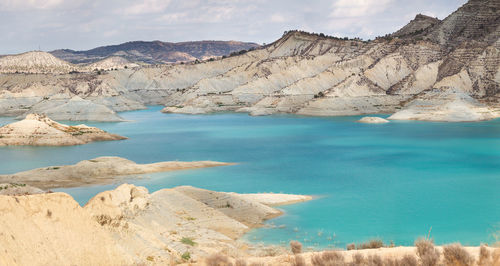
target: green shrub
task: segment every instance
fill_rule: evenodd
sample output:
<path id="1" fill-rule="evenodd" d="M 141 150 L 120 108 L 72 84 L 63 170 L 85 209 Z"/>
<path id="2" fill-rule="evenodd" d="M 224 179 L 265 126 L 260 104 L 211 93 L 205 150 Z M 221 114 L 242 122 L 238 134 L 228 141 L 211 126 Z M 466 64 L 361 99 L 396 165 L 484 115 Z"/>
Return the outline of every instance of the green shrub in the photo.
<path id="1" fill-rule="evenodd" d="M 189 252 L 184 252 L 181 256 L 182 259 L 186 261 L 189 261 L 191 257 Z"/>
<path id="2" fill-rule="evenodd" d="M 184 236 L 181 240 L 182 243 L 188 245 L 192 246 L 196 245 L 196 241 L 195 243 L 194 240 L 191 238 L 185 237 Z"/>

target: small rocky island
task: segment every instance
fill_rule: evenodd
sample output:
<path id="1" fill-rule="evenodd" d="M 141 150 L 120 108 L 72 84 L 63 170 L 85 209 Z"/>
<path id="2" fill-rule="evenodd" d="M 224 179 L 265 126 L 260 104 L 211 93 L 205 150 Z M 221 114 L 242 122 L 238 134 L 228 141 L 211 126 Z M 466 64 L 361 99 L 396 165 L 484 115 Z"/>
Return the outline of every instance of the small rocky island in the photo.
<path id="1" fill-rule="evenodd" d="M 45 115 L 37 114 L 28 114 L 24 120 L 7 125 L 0 128 L 0 146 L 21 145 L 44 146 L 59 146 L 80 145 L 95 141 L 119 140 L 128 139 L 125 137 L 108 133 L 105 131 L 97 128 L 84 125 L 69 126 L 55 122 Z"/>

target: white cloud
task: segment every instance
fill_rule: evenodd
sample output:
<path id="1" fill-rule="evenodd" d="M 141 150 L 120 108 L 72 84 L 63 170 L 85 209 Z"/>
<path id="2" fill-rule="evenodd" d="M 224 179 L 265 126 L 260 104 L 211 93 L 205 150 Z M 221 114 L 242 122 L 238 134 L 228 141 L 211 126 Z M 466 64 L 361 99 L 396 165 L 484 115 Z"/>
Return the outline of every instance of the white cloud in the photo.
<path id="1" fill-rule="evenodd" d="M 101 45 L 136 40 L 149 40 L 180 41 L 209 39 L 250 41 L 270 43 L 280 37 L 283 30 L 300 29 L 313 32 L 322 32 L 329 35 L 371 38 L 391 32 L 405 24 L 418 13 L 432 14 L 442 18 L 449 14 L 467 0 L 313 0 L 170 0 L 0 0 L 0 35 L 3 36 L 0 54 L 27 51 L 40 44 L 44 49 L 70 48 L 75 49 L 89 49 Z"/>
<path id="2" fill-rule="evenodd" d="M 276 14 L 271 15 L 270 21 L 274 23 L 282 23 L 287 21 L 287 20 L 284 15 L 278 13 L 274 13 Z"/>
<path id="3" fill-rule="evenodd" d="M 164 11 L 169 5 L 171 1 L 169 0 L 143 0 L 139 3 L 137 3 L 123 9 L 122 8 L 122 13 L 126 15 L 138 15 L 156 13 L 160 13 Z"/>
<path id="4" fill-rule="evenodd" d="M 168 13 L 161 16 L 156 20 L 170 24 L 179 24 L 202 23 L 216 23 L 231 20 L 239 10 L 233 6 L 205 6 L 195 10 L 191 10 L 182 12 Z"/>
<path id="5" fill-rule="evenodd" d="M 376 14 L 385 10 L 389 7 L 389 4 L 394 0 L 339 0 L 332 4 L 333 10 L 330 14 L 331 17 L 341 17 L 347 18 L 368 16 Z"/>
<path id="6" fill-rule="evenodd" d="M 62 0 L 3 0 L 1 1 L 0 2 L 0 10 L 5 10 L 10 11 L 28 9 L 51 9 L 56 8 L 62 5 L 66 1 Z"/>

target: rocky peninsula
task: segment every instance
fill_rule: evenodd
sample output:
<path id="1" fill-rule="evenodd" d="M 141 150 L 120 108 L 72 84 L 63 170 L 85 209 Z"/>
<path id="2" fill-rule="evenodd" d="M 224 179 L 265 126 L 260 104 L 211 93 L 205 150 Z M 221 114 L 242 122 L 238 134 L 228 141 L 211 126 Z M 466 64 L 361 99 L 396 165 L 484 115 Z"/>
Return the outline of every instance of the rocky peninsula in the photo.
<path id="1" fill-rule="evenodd" d="M 187 162 L 171 161 L 146 164 L 138 164 L 132 161 L 118 157 L 99 157 L 94 159 L 82 161 L 73 165 L 52 166 L 35 169 L 8 175 L 0 175 L 0 183 L 23 183 L 44 189 L 48 189 L 62 187 L 74 187 L 86 185 L 110 183 L 126 176 L 138 175 L 142 174 L 160 172 L 190 169 L 213 167 L 219 166 L 232 165 L 232 163 L 228 163 L 209 161 L 201 161 Z"/>
<path id="2" fill-rule="evenodd" d="M 57 146 L 80 145 L 95 141 L 123 140 L 128 138 L 114 134 L 111 134 L 97 128 L 84 125 L 69 126 L 55 122 L 45 115 L 35 114 L 28 114 L 24 120 L 6 125 L 0 128 L 0 146 L 26 145 L 37 146 Z"/>
<path id="3" fill-rule="evenodd" d="M 202 258 L 223 250 L 237 256 L 249 256 L 244 247 L 246 243 L 235 240 L 252 227 L 258 226 L 266 219 L 280 215 L 280 211 L 265 204 L 270 196 L 275 204 L 311 200 L 308 196 L 278 194 L 268 196 L 264 194 L 249 196 L 241 196 L 235 193 L 216 192 L 190 187 L 180 187 L 165 189 L 150 193 L 143 187 L 124 184 L 113 190 L 100 193 L 82 207 L 66 193 L 53 193 L 30 195 L 4 196 L 0 195 L 0 204 L 3 214 L 0 218 L 0 243 L 2 247 L 1 265 L 42 265 L 46 264 L 57 265 L 135 265 L 139 264 L 154 265 L 171 265 L 184 262 L 202 262 Z M 68 241 L 75 239 L 79 240 L 68 246 Z M 260 202 L 261 197 L 267 198 Z"/>

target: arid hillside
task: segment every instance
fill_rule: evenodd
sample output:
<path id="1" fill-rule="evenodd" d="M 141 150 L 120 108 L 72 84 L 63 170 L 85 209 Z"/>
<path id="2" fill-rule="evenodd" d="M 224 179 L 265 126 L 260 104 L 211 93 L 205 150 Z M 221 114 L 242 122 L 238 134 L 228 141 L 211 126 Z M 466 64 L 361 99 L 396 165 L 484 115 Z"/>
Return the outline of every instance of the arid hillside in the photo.
<path id="1" fill-rule="evenodd" d="M 153 104 L 166 105 L 164 112 L 196 114 L 223 111 L 247 112 L 253 115 L 267 115 L 275 113 L 293 113 L 316 116 L 334 116 L 391 113 L 390 119 L 440 121 L 476 121 L 493 119 L 500 115 L 500 2 L 491 0 L 472 0 L 442 20 L 419 15 L 399 31 L 371 41 L 356 39 L 344 39 L 299 31 L 288 31 L 277 41 L 250 51 L 235 53 L 228 57 L 184 64 L 113 68 L 105 71 L 80 68 L 80 73 L 60 72 L 56 75 L 45 72 L 46 67 L 38 66 L 23 74 L 12 73 L 13 66 L 3 67 L 1 62 L 8 57 L 0 58 L 0 72 L 12 74 L 0 75 L 0 115 L 20 115 L 30 112 L 44 113 L 45 108 L 53 109 L 53 103 L 57 102 L 58 112 L 63 112 L 68 116 L 79 116 L 75 105 L 92 104 L 96 110 L 103 110 L 103 119 L 110 119 L 114 112 L 141 109 Z"/>

